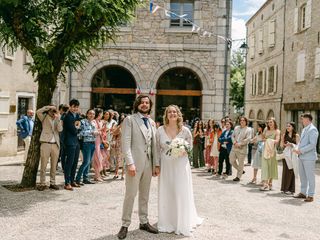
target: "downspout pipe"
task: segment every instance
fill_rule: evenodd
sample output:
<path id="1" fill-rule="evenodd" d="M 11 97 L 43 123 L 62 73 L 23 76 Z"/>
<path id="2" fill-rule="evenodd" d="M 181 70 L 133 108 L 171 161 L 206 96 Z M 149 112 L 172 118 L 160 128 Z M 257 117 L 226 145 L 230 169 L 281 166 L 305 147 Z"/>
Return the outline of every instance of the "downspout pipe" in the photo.
<path id="1" fill-rule="evenodd" d="M 226 116 L 227 108 L 227 91 L 228 75 L 228 71 L 229 53 L 230 48 L 229 46 L 230 42 L 226 40 L 225 45 L 225 59 L 224 66 L 225 64 L 224 77 L 223 96 L 223 117 Z M 230 11 L 231 13 L 232 0 L 227 0 L 226 3 L 226 22 L 225 31 L 226 29 L 225 35 L 226 39 L 230 39 L 229 32 L 230 34 Z"/>
<path id="2" fill-rule="evenodd" d="M 69 75 L 68 73 L 69 77 L 69 84 L 68 82 L 69 88 L 69 102 L 72 98 L 71 96 L 72 92 L 72 83 L 71 85 L 72 79 L 72 71 L 70 67 L 69 68 Z"/>

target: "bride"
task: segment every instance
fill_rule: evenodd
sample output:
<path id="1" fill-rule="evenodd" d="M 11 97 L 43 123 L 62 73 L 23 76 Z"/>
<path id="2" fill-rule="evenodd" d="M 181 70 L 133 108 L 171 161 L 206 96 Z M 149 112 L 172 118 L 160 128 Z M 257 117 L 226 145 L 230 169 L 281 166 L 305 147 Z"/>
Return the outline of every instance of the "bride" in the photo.
<path id="1" fill-rule="evenodd" d="M 201 224 L 203 219 L 199 218 L 197 214 L 194 202 L 192 180 L 192 176 L 187 151 L 181 157 L 175 157 L 169 154 L 170 144 L 173 140 L 185 140 L 189 146 L 192 146 L 192 136 L 190 130 L 182 125 L 183 123 L 182 114 L 178 106 L 174 105 L 169 105 L 166 109 L 163 117 L 164 125 L 159 128 L 156 135 L 157 141 L 157 148 L 161 163 L 161 173 L 159 179 L 159 198 L 158 213 L 159 215 L 158 228 L 160 232 L 173 232 L 187 236 L 190 236 L 192 231 L 196 226 Z"/>

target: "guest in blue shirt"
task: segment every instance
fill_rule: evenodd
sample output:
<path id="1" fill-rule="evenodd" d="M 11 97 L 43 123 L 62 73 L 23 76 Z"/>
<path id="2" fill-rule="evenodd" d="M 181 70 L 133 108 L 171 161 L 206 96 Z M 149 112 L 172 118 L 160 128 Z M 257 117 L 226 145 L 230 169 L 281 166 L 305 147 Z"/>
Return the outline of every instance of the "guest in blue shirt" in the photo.
<path id="1" fill-rule="evenodd" d="M 24 159 L 26 161 L 31 140 L 32 132 L 33 132 L 34 122 L 33 118 L 34 114 L 33 110 L 29 109 L 28 111 L 27 109 L 27 114 L 26 116 L 22 116 L 16 123 L 17 126 L 19 131 L 18 135 L 22 138 L 25 144 L 25 148 Z"/>
<path id="2" fill-rule="evenodd" d="M 79 169 L 76 178 L 76 183 L 80 185 L 87 184 L 94 184 L 94 183 L 90 181 L 88 175 L 91 162 L 95 149 L 95 144 L 96 136 L 99 134 L 98 131 L 92 123 L 95 117 L 95 112 L 93 109 L 89 109 L 86 114 L 86 119 L 81 120 L 81 125 L 80 129 L 81 129 L 79 134 L 82 142 L 82 148 L 83 160 L 82 164 Z M 83 177 L 83 183 L 79 182 L 81 181 L 81 177 Z"/>

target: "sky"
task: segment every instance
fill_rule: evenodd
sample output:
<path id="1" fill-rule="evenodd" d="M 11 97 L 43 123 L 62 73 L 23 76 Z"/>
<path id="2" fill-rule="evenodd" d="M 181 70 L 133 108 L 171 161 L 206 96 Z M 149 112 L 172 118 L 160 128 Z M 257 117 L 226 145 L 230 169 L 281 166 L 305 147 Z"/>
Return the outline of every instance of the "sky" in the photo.
<path id="1" fill-rule="evenodd" d="M 233 40 L 238 39 L 244 39 L 246 36 L 246 31 L 245 24 L 248 19 L 267 1 L 265 0 L 233 0 L 233 6 L 232 27 L 232 38 Z M 242 43 L 242 41 L 234 41 L 233 45 L 235 48 L 239 47 Z"/>

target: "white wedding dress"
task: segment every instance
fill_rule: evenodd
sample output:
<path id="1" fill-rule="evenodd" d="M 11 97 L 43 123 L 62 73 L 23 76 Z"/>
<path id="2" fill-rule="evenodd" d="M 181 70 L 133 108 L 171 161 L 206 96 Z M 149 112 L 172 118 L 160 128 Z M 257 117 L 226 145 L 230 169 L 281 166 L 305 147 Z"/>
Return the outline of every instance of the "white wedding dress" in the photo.
<path id="1" fill-rule="evenodd" d="M 160 158 L 161 170 L 159 180 L 159 194 L 158 213 L 159 217 L 158 224 L 158 228 L 160 232 L 172 232 L 186 236 L 190 236 L 194 228 L 202 223 L 203 219 L 198 217 L 194 202 L 192 180 L 192 176 L 188 156 L 181 157 L 176 159 L 166 154 L 171 140 L 166 133 L 163 126 L 157 130 L 157 150 Z M 176 137 L 185 139 L 192 147 L 192 136 L 190 130 L 184 127 Z"/>

